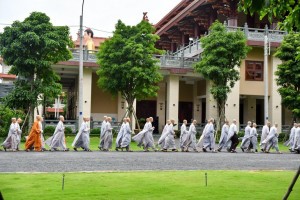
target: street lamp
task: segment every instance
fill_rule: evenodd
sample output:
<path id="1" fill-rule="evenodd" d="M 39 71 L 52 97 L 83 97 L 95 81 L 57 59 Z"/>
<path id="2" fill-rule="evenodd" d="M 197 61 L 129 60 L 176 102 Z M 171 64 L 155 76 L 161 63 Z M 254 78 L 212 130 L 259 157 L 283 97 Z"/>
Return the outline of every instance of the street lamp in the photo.
<path id="1" fill-rule="evenodd" d="M 82 2 L 82 10 L 80 18 L 80 52 L 79 69 L 79 84 L 78 105 L 79 116 L 78 119 L 78 125 L 79 127 L 83 120 L 83 14 L 84 0 Z"/>

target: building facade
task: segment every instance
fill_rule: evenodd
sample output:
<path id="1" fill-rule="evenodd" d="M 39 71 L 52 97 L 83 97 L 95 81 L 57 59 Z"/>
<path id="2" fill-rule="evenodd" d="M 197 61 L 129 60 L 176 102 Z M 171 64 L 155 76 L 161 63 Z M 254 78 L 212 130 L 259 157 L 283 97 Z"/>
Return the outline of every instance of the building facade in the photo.
<path id="1" fill-rule="evenodd" d="M 246 15 L 237 11 L 237 1 L 233 0 L 183 0 L 155 25 L 156 32 L 160 37 L 156 47 L 167 51 L 165 55 L 159 56 L 160 71 L 164 78 L 159 84 L 159 89 L 157 97 L 150 98 L 135 102 L 136 109 L 138 118 L 154 117 L 154 124 L 160 132 L 167 119 L 174 119 L 180 124 L 184 118 L 190 121 L 194 119 L 201 123 L 205 123 L 206 119 L 217 116 L 217 105 L 209 91 L 211 83 L 204 79 L 202 75 L 194 72 L 192 65 L 200 59 L 202 50 L 199 39 L 209 33 L 209 27 L 216 19 L 227 26 L 228 31 L 234 31 L 238 29 L 244 31 L 247 38 L 247 43 L 252 49 L 240 66 L 240 79 L 235 85 L 228 97 L 225 110 L 226 119 L 237 119 L 241 127 L 249 120 L 254 121 L 258 124 L 263 125 L 265 121 L 264 116 L 265 111 L 264 100 L 265 90 L 264 69 L 268 71 L 268 119 L 273 123 L 278 123 L 280 131 L 283 125 L 290 125 L 292 121 L 291 112 L 282 107 L 281 98 L 278 92 L 274 73 L 281 61 L 273 55 L 286 33 L 276 29 L 277 23 L 270 24 L 266 19 L 260 20 L 258 16 Z M 84 52 L 83 89 L 84 104 L 83 115 L 90 115 L 94 121 L 100 121 L 104 115 L 112 116 L 115 121 L 120 121 L 125 112 L 126 102 L 120 95 L 113 97 L 98 87 L 96 71 L 99 67 L 96 62 L 95 51 L 86 49 Z M 78 99 L 78 78 L 79 54 L 78 49 L 73 49 L 73 59 L 53 65 L 53 69 L 62 77 L 61 81 L 64 91 L 67 96 L 66 113 L 67 119 L 76 119 L 78 115 L 77 103 Z M 267 34 L 269 39 L 270 53 L 265 58 L 264 51 L 264 39 Z M 269 68 L 263 68 L 267 58 Z M 95 45 L 97 50 L 100 43 Z"/>

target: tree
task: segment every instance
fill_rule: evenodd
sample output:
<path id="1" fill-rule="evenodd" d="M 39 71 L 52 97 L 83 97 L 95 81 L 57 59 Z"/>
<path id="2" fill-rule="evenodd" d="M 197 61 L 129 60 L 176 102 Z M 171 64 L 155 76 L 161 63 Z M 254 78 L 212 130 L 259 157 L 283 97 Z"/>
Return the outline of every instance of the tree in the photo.
<path id="1" fill-rule="evenodd" d="M 272 23 L 273 19 L 283 20 L 281 24 L 280 22 L 281 27 L 289 31 L 294 30 L 300 31 L 300 9 L 299 0 L 261 0 L 257 1 L 249 0 L 240 0 L 239 3 L 239 9 L 247 13 L 249 12 L 252 16 L 254 13 L 258 13 L 261 19 L 266 16 L 267 16 L 270 22 Z"/>
<path id="2" fill-rule="evenodd" d="M 12 66 L 10 73 L 15 74 L 19 77 L 15 82 L 14 90 L 4 99 L 6 105 L 12 108 L 21 108 L 26 109 L 30 108 L 31 119 L 33 119 L 33 110 L 38 104 L 38 98 L 43 96 L 54 97 L 61 93 L 61 85 L 58 83 L 59 77 L 53 70 L 51 66 L 57 62 L 67 60 L 71 58 L 71 52 L 66 48 L 72 44 L 72 42 L 69 37 L 69 30 L 67 26 L 56 27 L 51 24 L 50 19 L 46 14 L 38 12 L 34 12 L 22 22 L 16 21 L 9 27 L 5 27 L 3 32 L 0 36 L 0 53 L 4 59 L 5 63 Z"/>
<path id="3" fill-rule="evenodd" d="M 278 65 L 278 69 L 275 73 L 278 77 L 276 81 L 279 88 L 278 90 L 282 98 L 282 104 L 290 110 L 291 110 L 294 116 L 294 122 L 298 118 L 300 118 L 300 63 L 296 57 L 298 56 L 300 45 L 300 33 L 290 33 L 285 36 L 283 41 L 277 51 L 275 56 L 282 60 L 282 64 Z"/>
<path id="4" fill-rule="evenodd" d="M 100 66 L 97 72 L 99 76 L 98 83 L 99 87 L 115 96 L 120 92 L 122 96 L 128 103 L 128 108 L 127 108 L 130 118 L 134 112 L 133 105 L 135 99 L 141 99 L 156 96 L 159 88 L 156 84 L 163 78 L 159 72 L 159 67 L 157 64 L 158 60 L 154 59 L 152 55 L 161 51 L 155 48 L 155 42 L 160 38 L 154 34 L 154 29 L 151 24 L 144 20 L 135 26 L 126 26 L 120 19 L 117 24 L 112 38 L 106 41 L 100 46 L 100 50 L 97 55 L 98 61 L 97 61 Z"/>
<path id="5" fill-rule="evenodd" d="M 204 76 L 204 78 L 212 82 L 212 86 L 210 92 L 213 96 L 213 98 L 217 101 L 218 109 L 219 120 L 218 127 L 220 127 L 220 123 L 224 122 L 225 118 L 225 105 L 227 98 L 228 94 L 234 86 L 235 82 L 239 79 L 239 71 L 236 69 L 240 67 L 242 59 L 246 58 L 247 53 L 250 49 L 246 44 L 246 38 L 243 32 L 240 31 L 232 32 L 227 31 L 225 27 L 219 22 L 214 22 L 210 28 L 210 32 L 208 36 L 201 38 L 201 43 L 204 50 L 201 56 L 201 60 L 194 66 L 195 70 Z"/>

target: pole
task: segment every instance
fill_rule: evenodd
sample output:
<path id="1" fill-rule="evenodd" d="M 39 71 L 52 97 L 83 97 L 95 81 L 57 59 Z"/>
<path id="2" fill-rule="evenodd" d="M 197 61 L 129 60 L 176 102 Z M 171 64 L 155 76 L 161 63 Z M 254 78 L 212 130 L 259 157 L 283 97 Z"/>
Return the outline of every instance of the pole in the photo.
<path id="1" fill-rule="evenodd" d="M 80 53 L 79 70 L 79 83 L 78 104 L 78 109 L 79 113 L 78 122 L 79 126 L 82 123 L 83 119 L 83 12 L 84 0 L 83 0 L 82 5 L 82 12 L 80 18 Z"/>
<path id="2" fill-rule="evenodd" d="M 288 190 L 283 199 L 283 200 L 287 200 L 289 196 L 292 191 L 294 186 L 297 181 L 298 178 L 300 174 L 300 165 L 298 169 L 298 170 L 295 176 L 294 177 L 292 182 L 288 189 Z"/>
<path id="3" fill-rule="evenodd" d="M 266 31 L 266 34 L 264 38 L 264 85 L 265 89 L 264 96 L 264 119 L 267 120 L 268 120 L 268 51 L 268 36 Z"/>

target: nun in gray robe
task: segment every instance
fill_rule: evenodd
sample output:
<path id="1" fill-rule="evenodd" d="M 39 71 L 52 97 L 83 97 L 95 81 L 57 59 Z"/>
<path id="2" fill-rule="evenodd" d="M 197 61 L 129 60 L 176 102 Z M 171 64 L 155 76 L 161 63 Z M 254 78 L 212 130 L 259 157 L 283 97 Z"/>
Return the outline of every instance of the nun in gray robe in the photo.
<path id="1" fill-rule="evenodd" d="M 267 137 L 270 131 L 270 122 L 267 121 L 266 125 L 263 126 L 262 131 L 260 143 L 260 147 L 261 151 L 264 151 L 265 147 L 265 144 L 262 144 L 262 143 Z"/>
<path id="2" fill-rule="evenodd" d="M 286 146 L 290 146 L 289 150 L 292 151 L 293 151 L 294 142 L 295 138 L 295 133 L 297 125 L 295 122 L 294 125 L 291 130 L 290 132 L 289 139 L 283 144 Z"/>
<path id="3" fill-rule="evenodd" d="M 296 151 L 296 153 L 300 153 L 300 124 L 297 124 L 297 127 L 295 131 L 294 141 L 293 144 L 292 151 Z"/>
<path id="4" fill-rule="evenodd" d="M 214 123 L 213 119 L 211 119 L 206 131 L 203 138 L 203 151 L 206 152 L 208 148 L 213 151 L 214 151 L 215 144 L 214 133 L 215 129 L 214 131 L 213 121 Z"/>
<path id="5" fill-rule="evenodd" d="M 225 120 L 225 122 L 222 128 L 221 132 L 221 136 L 219 142 L 218 149 L 217 149 L 219 152 L 225 147 L 227 139 L 229 128 L 229 124 L 228 120 Z"/>
<path id="6" fill-rule="evenodd" d="M 126 119 L 124 117 L 123 122 L 118 133 L 116 140 L 116 149 L 115 149 L 117 152 L 120 147 L 121 149 L 121 145 L 122 139 L 124 135 L 125 127 L 126 123 Z"/>
<path id="7" fill-rule="evenodd" d="M 233 123 L 230 125 L 228 133 L 227 140 L 225 146 L 228 152 L 235 151 L 235 149 L 230 149 L 235 147 L 237 146 L 238 142 L 238 141 L 237 139 L 237 144 L 233 144 L 232 141 L 234 135 L 238 133 L 237 132 L 236 120 L 233 120 Z M 236 146 L 232 146 L 235 145 L 236 145 Z"/>
<path id="8" fill-rule="evenodd" d="M 20 127 L 20 123 L 22 122 L 21 118 L 18 118 L 17 122 L 16 122 L 17 136 L 17 150 L 19 150 L 19 147 L 21 140 L 22 131 Z"/>
<path id="9" fill-rule="evenodd" d="M 195 119 L 191 125 L 190 125 L 187 137 L 187 144 L 185 148 L 186 153 L 187 152 L 190 150 L 187 150 L 191 147 L 194 151 L 197 151 L 196 146 L 196 135 L 197 133 L 195 125 L 196 125 L 197 121 Z"/>
<path id="10" fill-rule="evenodd" d="M 105 129 L 103 137 L 103 151 L 109 151 L 110 148 L 111 150 L 112 145 L 112 141 L 113 137 L 112 134 L 112 130 L 113 128 L 111 126 L 111 117 L 107 117 L 108 121 L 106 123 Z"/>
<path id="11" fill-rule="evenodd" d="M 181 127 L 181 131 L 179 143 L 180 147 L 182 152 L 185 151 L 188 145 L 188 135 L 189 133 L 186 126 L 187 122 L 187 120 L 183 120 L 183 123 Z"/>
<path id="12" fill-rule="evenodd" d="M 158 144 L 161 148 L 162 150 L 165 144 L 165 140 L 167 136 L 168 132 L 168 128 L 171 122 L 169 121 L 171 120 L 167 120 L 167 121 L 166 125 L 165 125 L 163 130 L 161 136 L 158 141 Z"/>
<path id="13" fill-rule="evenodd" d="M 257 139 L 258 133 L 257 135 L 257 130 L 256 126 L 257 127 L 256 123 L 253 123 L 253 127 L 251 128 L 250 135 L 250 142 L 251 142 L 253 151 L 252 151 L 253 153 L 257 152 L 257 143 L 258 143 Z M 250 143 L 249 146 L 247 147 L 249 151 L 250 149 Z"/>
<path id="14" fill-rule="evenodd" d="M 244 153 L 244 150 L 248 148 L 250 144 L 250 133 L 252 128 L 251 127 L 251 123 L 252 125 L 251 121 L 248 121 L 247 125 L 245 129 L 244 136 L 242 140 L 240 148 L 241 148 Z"/>
<path id="15" fill-rule="evenodd" d="M 103 138 L 106 126 L 107 120 L 107 116 L 104 116 L 104 120 L 102 122 L 100 132 L 100 140 L 98 148 L 101 150 L 102 150 L 103 146 L 103 142 L 104 142 Z"/>
<path id="16" fill-rule="evenodd" d="M 123 131 L 122 142 L 121 140 L 121 145 L 122 151 L 124 147 L 127 150 L 125 151 L 131 152 L 130 148 L 131 138 L 131 133 L 130 122 L 129 124 L 130 120 L 131 119 L 127 118 L 125 124 Z"/>
<path id="17" fill-rule="evenodd" d="M 165 144 L 162 151 L 166 152 L 169 148 L 170 149 L 173 151 L 179 151 L 176 148 L 175 140 L 174 136 L 175 138 L 175 133 L 173 129 L 174 120 L 171 120 L 171 124 L 168 127 L 167 132 L 167 136 L 165 140 Z"/>
<path id="18" fill-rule="evenodd" d="M 203 149 L 204 135 L 205 135 L 207 130 L 208 130 L 210 120 L 208 120 L 208 121 L 204 128 L 200 137 L 196 146 L 197 150 L 199 151 L 197 152 L 203 151 Z"/>
<path id="19" fill-rule="evenodd" d="M 149 128 L 149 120 L 147 117 L 146 122 L 144 125 L 144 127 L 142 131 L 141 131 L 136 135 L 132 138 L 132 139 L 138 144 L 136 145 L 140 147 L 144 145 L 143 142 L 145 135 L 146 131 L 147 132 Z"/>
<path id="20" fill-rule="evenodd" d="M 278 142 L 278 136 L 277 129 L 278 125 L 276 124 L 272 127 L 271 127 L 270 131 L 267 137 L 267 138 L 261 143 L 266 145 L 264 146 L 266 146 L 264 151 L 268 154 L 271 148 L 275 148 L 275 149 L 277 153 L 282 153 L 279 151 Z"/>
<path id="21" fill-rule="evenodd" d="M 85 152 L 86 151 L 91 151 L 89 147 L 90 143 L 90 139 L 89 137 L 90 133 L 90 129 L 88 124 L 88 120 L 86 119 L 84 119 L 84 123 L 83 121 L 79 131 L 76 136 L 72 144 L 72 146 L 76 152 L 77 150 L 77 148 L 83 148 Z"/>
<path id="22" fill-rule="evenodd" d="M 16 123 L 16 118 L 12 118 L 12 122 L 9 129 L 8 135 L 4 142 L 3 142 L 1 146 L 3 146 L 3 147 L 6 152 L 6 149 L 13 149 L 11 150 L 15 151 L 17 150 L 18 142 L 18 131 Z"/>
<path id="23" fill-rule="evenodd" d="M 54 151 L 60 149 L 64 151 L 68 151 L 68 150 L 65 143 L 65 136 L 64 132 L 65 128 L 64 123 L 63 125 L 64 117 L 62 116 L 60 116 L 60 120 L 57 125 L 54 132 L 53 136 L 49 137 L 45 142 L 50 148 L 50 151 Z"/>
<path id="24" fill-rule="evenodd" d="M 150 116 L 147 128 L 147 132 L 144 135 L 143 141 L 144 151 L 146 152 L 150 151 L 147 149 L 152 148 L 152 150 L 157 151 L 155 147 L 153 135 L 153 130 L 156 128 L 152 126 L 153 118 L 151 117 Z"/>

